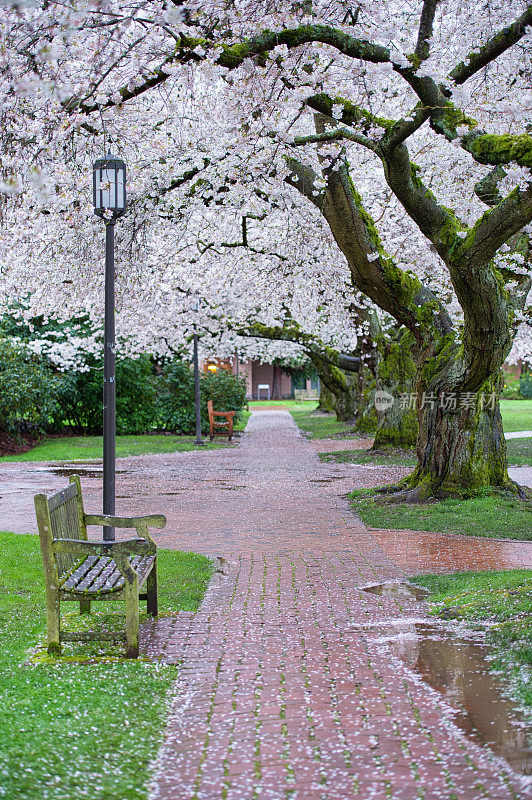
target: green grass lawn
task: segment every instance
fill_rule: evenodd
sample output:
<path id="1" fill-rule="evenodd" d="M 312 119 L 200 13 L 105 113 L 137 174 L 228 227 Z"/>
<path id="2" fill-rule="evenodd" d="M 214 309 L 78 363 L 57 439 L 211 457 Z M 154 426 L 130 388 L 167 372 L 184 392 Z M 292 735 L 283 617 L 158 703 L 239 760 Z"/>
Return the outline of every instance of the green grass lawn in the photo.
<path id="1" fill-rule="evenodd" d="M 335 414 L 325 415 L 312 415 L 318 403 L 307 402 L 304 404 L 291 401 L 278 401 L 281 405 L 287 405 L 296 422 L 303 432 L 311 438 L 326 438 L 340 434 L 345 434 L 347 438 L 357 438 L 361 435 L 354 432 L 349 424 L 344 422 L 337 422 Z M 501 412 L 505 431 L 511 431 L 532 430 L 532 400 L 501 400 Z M 516 461 L 516 465 L 521 464 L 520 460 Z M 255 403 L 257 405 L 264 405 L 264 403 Z M 251 409 L 254 403 L 249 403 Z M 273 406 L 276 401 L 272 401 Z"/>
<path id="2" fill-rule="evenodd" d="M 339 422 L 334 414 L 313 414 L 317 406 L 316 402 L 313 404 L 307 403 L 304 408 L 301 408 L 301 402 L 290 407 L 289 410 L 300 429 L 308 438 L 328 438 L 340 435 L 344 435 L 348 438 L 360 438 L 360 434 L 354 432 L 351 425 L 345 422 Z"/>
<path id="3" fill-rule="evenodd" d="M 521 439 L 511 439 L 506 442 L 508 458 L 508 464 L 511 466 L 532 466 L 532 437 L 529 437 Z"/>
<path id="4" fill-rule="evenodd" d="M 466 572 L 443 576 L 429 575 L 417 577 L 410 580 L 429 589 L 431 593 L 428 599 L 433 607 L 432 612 L 440 617 L 476 621 L 489 621 L 496 624 L 489 629 L 487 636 L 495 648 L 493 669 L 500 671 L 511 681 L 513 693 L 526 708 L 532 709 L 532 610 L 532 570 L 507 570 L 487 572 Z"/>
<path id="5" fill-rule="evenodd" d="M 516 431 L 532 430 L 532 399 L 525 400 L 500 400 L 501 413 L 503 420 L 503 425 L 505 432 Z"/>
<path id="6" fill-rule="evenodd" d="M 324 462 L 345 463 L 351 463 L 365 465 L 390 466 L 413 466 L 417 463 L 414 450 L 410 449 L 404 450 L 392 448 L 388 448 L 374 452 L 370 450 L 342 450 L 319 454 L 320 459 Z"/>
<path id="7" fill-rule="evenodd" d="M 384 448 L 374 453 L 369 450 L 343 450 L 319 454 L 320 459 L 325 462 L 348 463 L 390 466 L 416 466 L 415 449 L 406 449 Z M 510 466 L 532 466 L 532 437 L 527 438 L 507 440 L 508 462 Z"/>
<path id="8" fill-rule="evenodd" d="M 88 460 L 101 459 L 103 451 L 102 436 L 48 437 L 40 444 L 28 451 L 19 455 L 1 457 L 0 461 L 61 461 Z M 120 457 L 142 455 L 148 453 L 187 452 L 198 449 L 192 436 L 154 435 L 116 436 L 116 456 Z M 211 449 L 221 447 L 219 443 L 210 443 L 207 437 L 205 446 Z"/>
<path id="9" fill-rule="evenodd" d="M 149 766 L 156 753 L 165 721 L 166 697 L 178 671 L 177 666 L 122 659 L 123 649 L 104 644 L 99 652 L 99 644 L 65 646 L 65 655 L 56 659 L 45 658 L 40 664 L 33 656 L 36 645 L 45 643 L 44 583 L 37 536 L 0 533 L 0 623 L 2 647 L 0 651 L 0 679 L 3 690 L 3 701 L 0 705 L 0 733 L 2 744 L 0 755 L 0 797 L 39 800 L 47 798 L 89 798 L 93 800 L 146 800 Z M 174 613 L 180 609 L 197 609 L 211 574 L 211 562 L 202 556 L 159 550 L 159 592 L 161 613 Z M 104 608 L 104 617 L 111 606 L 122 612 L 123 603 L 93 603 Z M 80 616 L 74 611 L 67 613 L 69 626 L 75 626 Z M 74 608 L 72 603 L 61 605 Z"/>
<path id="10" fill-rule="evenodd" d="M 383 529 L 412 530 L 471 535 L 489 538 L 532 540 L 532 504 L 516 500 L 507 500 L 497 496 L 476 497 L 468 499 L 447 499 L 437 503 L 417 504 L 382 504 L 378 502 L 380 495 L 373 489 L 354 490 L 349 496 L 354 510 L 369 527 Z"/>
<path id="11" fill-rule="evenodd" d="M 103 447 L 103 441 L 101 436 L 67 436 L 63 437 L 49 437 L 32 449 L 19 455 L 0 457 L 0 462 L 5 461 L 24 462 L 29 461 L 72 461 L 102 459 Z M 198 449 L 194 436 L 182 436 L 158 434 L 152 435 L 132 435 L 116 437 L 116 458 L 156 453 L 187 452 Z M 206 449 L 218 449 L 227 445 L 226 437 L 218 438 L 211 444 L 207 435 L 203 436 Z M 244 430 L 251 412 L 243 411 L 235 427 L 236 433 Z"/>

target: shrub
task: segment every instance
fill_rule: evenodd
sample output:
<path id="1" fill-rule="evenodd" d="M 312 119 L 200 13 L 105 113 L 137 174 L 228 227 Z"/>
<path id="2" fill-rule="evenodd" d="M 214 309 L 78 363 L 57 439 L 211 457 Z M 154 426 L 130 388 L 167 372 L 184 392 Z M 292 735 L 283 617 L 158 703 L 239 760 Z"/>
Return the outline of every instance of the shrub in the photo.
<path id="1" fill-rule="evenodd" d="M 155 390 L 155 380 L 149 356 L 145 355 L 135 359 L 125 358 L 116 363 L 116 428 L 118 435 L 143 433 L 156 427 L 157 417 Z M 89 361 L 90 368 L 84 372 L 70 372 L 62 374 L 58 395 L 58 403 L 61 412 L 56 415 L 56 427 L 65 422 L 84 433 L 101 434 L 103 425 L 103 363 L 91 357 Z"/>
<path id="2" fill-rule="evenodd" d="M 215 372 L 210 372 L 201 376 L 202 411 L 202 415 L 206 417 L 207 413 L 207 401 L 212 399 L 215 410 L 232 411 L 236 411 L 238 416 L 244 404 L 246 395 L 246 384 L 244 378 L 235 376 L 227 370 L 221 369 Z"/>
<path id="3" fill-rule="evenodd" d="M 504 374 L 504 382 L 501 394 L 504 399 L 521 399 L 520 387 L 520 383 L 519 378 L 509 374 Z"/>
<path id="4" fill-rule="evenodd" d="M 25 429 L 41 432 L 45 430 L 56 407 L 57 381 L 48 367 L 37 360 L 24 346 L 16 344 L 7 339 L 0 339 L 0 430 L 15 432 Z"/>
<path id="5" fill-rule="evenodd" d="M 522 373 L 519 383 L 519 389 L 521 396 L 528 399 L 532 399 L 532 373 Z"/>
<path id="6" fill-rule="evenodd" d="M 158 402 L 160 419 L 165 429 L 184 434 L 193 434 L 195 430 L 195 409 L 194 374 L 190 364 L 175 358 L 164 367 L 160 385 L 160 391 Z M 240 412 L 244 404 L 246 393 L 245 379 L 234 376 L 228 371 L 221 369 L 213 373 L 201 374 L 200 379 L 202 431 L 207 434 L 209 428 L 208 424 L 207 401 L 212 400 L 216 410 L 233 411 Z"/>
<path id="7" fill-rule="evenodd" d="M 179 433 L 187 434 L 195 432 L 195 410 L 194 377 L 193 372 L 187 363 L 178 359 L 173 359 L 164 366 L 162 376 L 160 380 L 160 391 L 158 399 L 159 414 L 164 428 Z"/>
<path id="8" fill-rule="evenodd" d="M 118 362 L 116 371 L 117 391 L 117 434 L 139 434 L 155 429 L 157 425 L 156 391 L 155 386 L 156 379 L 153 373 L 153 368 L 149 355 L 144 355 L 135 359 L 127 358 Z"/>

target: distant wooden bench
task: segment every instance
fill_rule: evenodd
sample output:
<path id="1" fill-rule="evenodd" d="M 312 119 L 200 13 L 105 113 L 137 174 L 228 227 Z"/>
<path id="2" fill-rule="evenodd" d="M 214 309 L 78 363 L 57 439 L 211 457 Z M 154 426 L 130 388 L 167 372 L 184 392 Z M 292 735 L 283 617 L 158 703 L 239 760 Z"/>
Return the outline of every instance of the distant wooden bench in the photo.
<path id="1" fill-rule="evenodd" d="M 213 403 L 210 399 L 207 404 L 209 418 L 210 436 L 210 440 L 212 441 L 215 435 L 227 435 L 230 442 L 233 435 L 233 422 L 236 412 L 234 411 L 225 411 L 221 412 L 213 410 Z M 226 420 L 224 421 L 216 421 L 217 416 Z M 222 428 L 222 430 L 216 431 L 217 427 Z"/>
<path id="2" fill-rule="evenodd" d="M 316 390 L 312 389 L 294 389 L 294 398 L 296 401 L 317 400 L 319 399 L 319 394 Z"/>
<path id="3" fill-rule="evenodd" d="M 127 647 L 126 656 L 132 658 L 138 657 L 139 599 L 146 599 L 148 615 L 158 616 L 156 545 L 148 533 L 148 527 L 163 528 L 166 523 L 165 517 L 160 515 L 126 518 L 84 513 L 80 480 L 77 475 L 72 475 L 68 487 L 48 497 L 42 493 L 34 496 L 46 586 L 48 653 L 61 653 L 61 641 L 89 641 L 97 639 L 125 640 Z M 90 613 L 91 602 L 123 599 L 126 605 L 125 634 L 101 632 L 73 633 L 60 631 L 60 601 L 80 601 L 80 613 Z M 139 538 L 122 541 L 89 541 L 87 537 L 87 525 L 123 528 L 135 528 Z M 143 594 L 138 593 L 145 583 L 146 587 Z"/>

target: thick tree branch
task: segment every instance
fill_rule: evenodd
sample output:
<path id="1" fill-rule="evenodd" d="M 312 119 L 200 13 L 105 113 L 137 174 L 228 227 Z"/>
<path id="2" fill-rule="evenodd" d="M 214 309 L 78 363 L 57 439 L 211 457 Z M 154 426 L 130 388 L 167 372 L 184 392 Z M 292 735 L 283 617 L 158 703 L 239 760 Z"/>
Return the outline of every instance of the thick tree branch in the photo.
<path id="1" fill-rule="evenodd" d="M 388 147 L 399 144 L 430 116 L 432 127 L 449 139 L 457 138 L 456 127 L 465 123 L 470 129 L 470 133 L 461 139 L 462 146 L 483 163 L 495 164 L 513 161 L 526 167 L 532 162 L 530 137 L 505 137 L 505 141 L 496 141 L 475 130 L 475 124 L 458 111 L 445 96 L 445 88 L 438 86 L 432 78 L 418 75 L 416 64 L 397 63 L 388 48 L 349 35 L 340 30 L 324 25 L 305 25 L 276 32 L 264 31 L 253 37 L 233 45 L 182 35 L 179 44 L 161 65 L 140 81 L 131 81 L 117 92 L 104 105 L 83 103 L 78 97 L 65 102 L 65 109 L 89 114 L 102 108 L 121 104 L 164 82 L 171 73 L 165 68 L 173 64 L 205 60 L 212 48 L 221 47 L 221 52 L 215 58 L 215 63 L 230 70 L 238 67 L 247 59 L 265 55 L 281 44 L 293 48 L 314 42 L 328 45 L 347 56 L 375 63 L 390 63 L 395 71 L 405 79 L 418 95 L 423 105 L 414 112 L 415 119 L 397 122 L 394 133 L 387 143 Z M 484 60 L 495 57 L 522 36 L 531 12 L 527 11 L 521 18 L 487 43 L 482 49 Z M 435 13 L 436 0 L 426 0 L 423 11 L 419 45 L 424 50 Z M 327 113 L 323 108 L 324 97 L 315 96 L 307 101 L 308 106 L 322 113 Z M 456 73 L 459 80 L 466 79 L 465 67 Z M 355 116 L 360 120 L 365 114 L 359 109 Z M 382 120 L 388 130 L 394 123 Z M 471 54 L 469 63 L 475 60 Z"/>
<path id="2" fill-rule="evenodd" d="M 348 167 L 345 162 L 340 168 L 325 171 L 327 186 L 321 210 L 330 227 L 336 241 L 346 258 L 350 268 L 354 285 L 380 307 L 415 333 L 418 339 L 437 331 L 441 334 L 453 328 L 447 313 L 433 294 L 414 276 L 399 269 L 383 248 L 377 231 L 350 179 Z"/>
<path id="3" fill-rule="evenodd" d="M 532 6 L 529 6 L 523 14 L 514 22 L 497 33 L 482 46 L 471 51 L 464 60 L 454 67 L 449 76 L 455 83 L 459 85 L 467 81 L 470 77 L 493 61 L 504 52 L 519 41 L 526 33 L 527 26 L 532 25 Z"/>
<path id="4" fill-rule="evenodd" d="M 353 141 L 375 152 L 377 151 L 377 145 L 366 137 L 346 128 L 337 128 L 337 129 L 319 134 L 311 135 L 303 137 L 296 137 L 293 142 L 294 146 L 302 146 L 311 143 L 325 143 L 344 140 L 348 140 Z"/>
<path id="5" fill-rule="evenodd" d="M 507 282 L 512 282 L 511 300 L 513 307 L 519 311 L 523 311 L 532 283 L 532 277 L 520 271 L 513 270 L 510 265 L 504 266 L 498 265 L 499 271 Z M 492 208 L 504 200 L 499 190 L 499 182 L 507 176 L 503 166 L 496 167 L 475 185 L 475 193 L 483 203 Z M 507 243 L 512 253 L 521 255 L 526 263 L 530 264 L 532 252 L 532 239 L 525 231 L 508 238 Z"/>
<path id="6" fill-rule="evenodd" d="M 439 0 L 424 0 L 419 26 L 417 43 L 415 50 L 415 54 L 420 61 L 427 59 L 430 51 L 430 40 L 433 34 L 433 24 Z"/>
<path id="7" fill-rule="evenodd" d="M 317 186 L 320 182 L 320 178 L 317 173 L 308 166 L 302 164 L 294 158 L 288 158 L 287 163 L 293 173 L 286 178 L 287 183 L 295 188 L 307 199 L 314 204 L 317 208 L 321 210 L 324 197 L 324 193 L 323 189 L 318 189 Z"/>
<path id="8" fill-rule="evenodd" d="M 419 176 L 417 168 L 410 160 L 408 148 L 404 144 L 391 150 L 387 150 L 381 154 L 384 166 L 386 181 L 407 212 L 422 232 L 434 245 L 437 251 L 444 261 L 448 261 L 450 252 L 457 242 L 456 234 L 466 226 L 461 226 L 455 216 L 447 209 L 439 204 L 431 191 L 424 185 Z"/>
<path id="9" fill-rule="evenodd" d="M 474 191 L 477 196 L 482 202 L 491 207 L 496 205 L 504 199 L 499 190 L 499 183 L 506 177 L 506 173 L 502 166 L 497 166 L 484 177 L 475 184 Z"/>
<path id="10" fill-rule="evenodd" d="M 394 120 L 379 117 L 348 100 L 340 96 L 332 97 L 322 92 L 308 98 L 304 101 L 306 105 L 314 111 L 328 117 L 335 124 L 341 124 L 351 126 L 360 125 L 364 132 L 370 128 L 380 128 L 383 130 L 387 130 L 394 124 Z M 341 107 L 341 116 L 337 117 L 333 117 L 333 106 Z"/>
<path id="11" fill-rule="evenodd" d="M 459 261 L 465 259 L 469 262 L 479 264 L 486 264 L 492 259 L 499 248 L 513 235 L 517 233 L 532 220 L 532 182 L 524 189 L 516 189 L 494 207 L 483 214 L 470 231 L 460 246 L 453 253 L 453 261 Z"/>
<path id="12" fill-rule="evenodd" d="M 358 372 L 361 364 L 361 358 L 340 352 L 324 344 L 319 337 L 302 331 L 298 323 L 290 318 L 281 326 L 267 326 L 259 322 L 254 322 L 238 327 L 236 332 L 242 336 L 260 338 L 275 341 L 288 341 L 298 344 L 307 352 L 320 359 L 325 363 L 348 372 Z"/>

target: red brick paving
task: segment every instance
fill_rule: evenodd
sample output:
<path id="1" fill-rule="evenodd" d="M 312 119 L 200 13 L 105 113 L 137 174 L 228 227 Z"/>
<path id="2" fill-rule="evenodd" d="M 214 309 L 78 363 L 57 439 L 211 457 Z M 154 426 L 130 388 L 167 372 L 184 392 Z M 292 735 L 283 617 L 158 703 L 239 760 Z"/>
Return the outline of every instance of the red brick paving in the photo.
<path id="1" fill-rule="evenodd" d="M 299 435 L 288 413 L 254 413 L 247 433 L 238 449 L 120 460 L 118 513 L 166 512 L 170 524 L 159 540 L 165 546 L 227 556 L 229 575 L 216 575 L 199 611 L 146 625 L 142 635 L 146 655 L 182 665 L 171 704 L 167 734 L 157 761 L 152 797 L 161 800 L 348 800 L 352 798 L 406 800 L 467 800 L 529 797 L 520 779 L 485 749 L 471 742 L 453 725 L 451 708 L 387 649 L 377 644 L 374 631 L 384 624 L 401 633 L 401 622 L 424 616 L 423 604 L 378 597 L 360 590 L 365 583 L 401 576 L 402 572 L 515 566 L 530 558 L 530 546 L 515 542 L 500 543 L 424 534 L 414 542 L 413 533 L 368 531 L 351 513 L 346 499 L 338 495 L 349 488 L 382 482 L 382 471 L 360 467 L 319 463 L 314 446 Z M 35 529 L 27 494 L 63 485 L 66 480 L 37 465 L 4 464 L 3 469 L 4 504 L 0 504 L 0 527 L 15 527 L 6 510 L 14 501 L 21 531 Z M 87 508 L 99 508 L 99 478 L 83 477 Z"/>
<path id="2" fill-rule="evenodd" d="M 224 554 L 234 563 L 227 576 L 218 575 L 197 614 L 187 620 L 188 630 L 165 636 L 153 625 L 146 647 L 154 657 L 162 640 L 173 650 L 163 656 L 177 659 L 182 664 L 165 741 L 159 755 L 152 797 L 162 800 L 178 797 L 187 800 L 279 800 L 286 797 L 313 800 L 448 798 L 523 798 L 527 795 L 518 778 L 486 751 L 464 737 L 452 723 L 452 712 L 436 692 L 417 679 L 400 661 L 375 643 L 374 627 L 424 615 L 421 604 L 376 597 L 359 590 L 366 582 L 396 577 L 402 573 L 379 538 L 352 517 L 338 490 L 345 478 L 338 467 L 319 464 L 313 446 L 298 436 L 288 417 L 277 414 L 255 414 L 237 457 L 243 471 L 237 479 L 247 488 L 226 502 L 234 517 Z M 452 565 L 431 549 L 430 567 L 501 566 L 490 556 L 489 566 L 481 560 L 490 553 L 485 541 L 475 542 L 455 556 Z M 408 548 L 403 559 L 412 559 Z"/>

